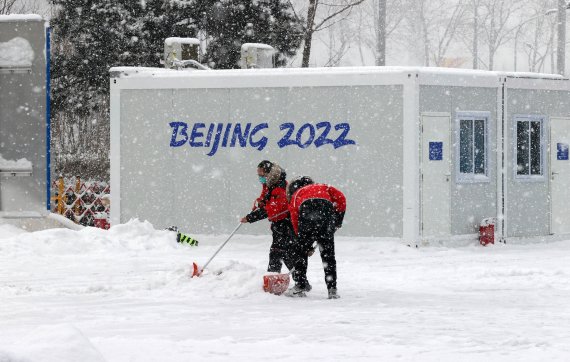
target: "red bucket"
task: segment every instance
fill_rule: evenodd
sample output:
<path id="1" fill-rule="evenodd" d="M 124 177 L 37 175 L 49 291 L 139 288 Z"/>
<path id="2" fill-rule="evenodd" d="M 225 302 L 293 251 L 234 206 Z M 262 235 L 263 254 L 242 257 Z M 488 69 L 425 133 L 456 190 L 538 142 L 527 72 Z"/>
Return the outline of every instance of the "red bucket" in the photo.
<path id="1" fill-rule="evenodd" d="M 479 240 L 481 245 L 485 246 L 489 244 L 494 244 L 495 222 L 495 218 L 487 218 L 482 220 L 479 229 Z"/>
<path id="2" fill-rule="evenodd" d="M 94 219 L 94 225 L 95 227 L 107 230 L 110 228 L 110 225 L 107 218 L 107 213 L 103 212 L 99 212 L 95 214 Z"/>

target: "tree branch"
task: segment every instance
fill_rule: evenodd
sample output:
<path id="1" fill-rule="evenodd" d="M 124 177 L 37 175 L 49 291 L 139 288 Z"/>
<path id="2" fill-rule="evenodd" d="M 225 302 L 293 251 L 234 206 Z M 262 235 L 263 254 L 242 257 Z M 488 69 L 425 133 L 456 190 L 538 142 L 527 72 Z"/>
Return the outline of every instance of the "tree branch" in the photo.
<path id="1" fill-rule="evenodd" d="M 316 26 L 314 28 L 313 32 L 316 32 L 323 29 L 320 28 L 328 21 L 333 18 L 350 9 L 364 2 L 364 0 L 357 0 L 352 3 L 347 5 L 346 5 L 341 9 L 334 12 L 325 18 Z"/>

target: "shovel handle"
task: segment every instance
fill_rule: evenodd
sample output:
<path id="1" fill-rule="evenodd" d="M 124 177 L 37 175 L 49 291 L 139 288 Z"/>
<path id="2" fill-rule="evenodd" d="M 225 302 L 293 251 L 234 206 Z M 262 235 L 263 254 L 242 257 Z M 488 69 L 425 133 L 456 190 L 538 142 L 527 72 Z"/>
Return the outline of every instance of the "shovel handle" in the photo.
<path id="1" fill-rule="evenodd" d="M 219 247 L 216 251 L 205 264 L 202 268 L 201 267 L 200 273 L 200 275 L 203 271 L 208 265 L 212 260 L 227 243 L 233 236 L 241 226 L 242 225 L 241 221 L 228 237 Z"/>

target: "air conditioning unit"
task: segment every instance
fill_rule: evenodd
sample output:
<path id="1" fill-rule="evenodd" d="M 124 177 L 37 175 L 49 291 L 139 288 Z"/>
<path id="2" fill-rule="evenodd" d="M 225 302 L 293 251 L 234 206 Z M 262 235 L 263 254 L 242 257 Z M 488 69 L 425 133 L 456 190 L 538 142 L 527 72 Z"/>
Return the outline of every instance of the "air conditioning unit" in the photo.
<path id="1" fill-rule="evenodd" d="M 258 43 L 246 43 L 241 46 L 241 52 L 240 65 L 242 69 L 259 68 L 274 68 L 275 64 L 274 58 L 275 52 L 276 52 L 274 48 L 266 44 Z"/>
<path id="2" fill-rule="evenodd" d="M 164 46 L 164 62 L 166 69 L 174 68 L 178 69 L 190 64 L 194 66 L 200 67 L 196 64 L 200 64 L 201 58 L 200 42 L 198 38 L 190 38 L 170 37 L 165 39 Z"/>

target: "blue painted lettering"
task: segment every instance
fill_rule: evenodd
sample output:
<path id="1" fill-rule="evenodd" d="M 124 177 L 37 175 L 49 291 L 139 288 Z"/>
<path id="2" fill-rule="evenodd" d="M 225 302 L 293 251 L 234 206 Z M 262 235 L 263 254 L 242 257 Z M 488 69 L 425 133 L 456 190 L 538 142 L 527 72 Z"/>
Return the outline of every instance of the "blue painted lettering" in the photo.
<path id="1" fill-rule="evenodd" d="M 198 131 L 198 129 L 206 127 L 205 126 L 205 124 L 201 123 L 195 123 L 192 129 L 192 130 L 189 143 L 191 147 L 202 147 L 203 143 L 201 142 L 197 142 L 196 139 L 197 138 L 203 137 L 203 133 Z"/>
<path id="2" fill-rule="evenodd" d="M 262 131 L 269 128 L 268 122 L 255 125 L 251 123 L 240 124 L 224 123 L 212 123 L 208 124 L 206 133 L 206 123 L 194 123 L 189 137 L 188 132 L 189 125 L 184 122 L 171 122 L 172 134 L 169 147 L 179 147 L 187 143 L 192 148 L 209 148 L 208 156 L 214 156 L 219 148 L 232 148 L 238 146 L 244 148 L 249 146 L 261 151 L 267 146 L 269 140 Z M 294 146 L 305 149 L 313 145 L 316 149 L 330 144 L 336 149 L 357 143 L 353 140 L 348 138 L 351 126 L 347 123 L 336 123 L 332 132 L 333 126 L 329 121 L 322 121 L 314 125 L 310 123 L 303 123 L 297 130 L 295 124 L 291 122 L 282 123 L 278 128 L 285 133 L 276 143 L 279 148 Z M 329 138 L 334 135 L 330 135 L 336 131 L 336 139 Z"/>
<path id="3" fill-rule="evenodd" d="M 296 136 L 296 144 L 301 148 L 306 148 L 310 145 L 312 144 L 315 135 L 315 131 L 313 126 L 311 124 L 307 123 L 302 126 L 299 129 Z M 309 131 L 309 137 L 303 144 L 302 141 L 302 137 L 305 130 L 306 129 L 310 130 Z"/>
<path id="4" fill-rule="evenodd" d="M 339 136 L 334 142 L 333 145 L 335 149 L 336 149 L 343 146 L 350 145 L 354 145 L 357 143 L 354 141 L 346 138 L 347 135 L 350 130 L 350 125 L 347 123 L 341 123 L 336 125 L 335 126 L 335 130 L 339 130 L 342 129 L 343 131 Z"/>
<path id="5" fill-rule="evenodd" d="M 186 123 L 182 122 L 172 122 L 168 124 L 173 128 L 170 144 L 171 147 L 179 147 L 185 144 L 188 140 L 188 136 L 187 132 L 188 126 Z M 179 134 L 183 137 L 185 137 L 181 140 L 177 140 L 177 135 Z M 181 130 L 179 129 L 182 128 Z"/>
<path id="6" fill-rule="evenodd" d="M 257 133 L 258 132 L 269 127 L 267 123 L 261 123 L 254 127 L 250 135 L 250 145 L 255 148 L 256 148 L 260 151 L 266 147 L 268 140 L 268 138 L 264 136 L 257 141 L 254 141 L 253 138 Z"/>
<path id="7" fill-rule="evenodd" d="M 214 141 L 214 145 L 213 143 L 212 148 L 210 151 L 207 155 L 209 156 L 213 156 L 216 152 L 218 148 L 219 141 L 222 129 L 224 124 L 222 123 L 218 123 Z"/>
<path id="8" fill-rule="evenodd" d="M 241 147 L 246 147 L 247 145 L 248 136 L 250 131 L 251 126 L 251 122 L 246 124 L 244 132 L 242 134 L 241 128 L 241 124 L 237 123 L 239 124 L 236 124 L 233 132 L 230 144 L 230 147 L 235 147 L 236 139 L 238 139 Z"/>
<path id="9" fill-rule="evenodd" d="M 230 123 L 228 123 L 225 130 L 223 139 L 222 143 L 222 147 L 227 147 L 228 138 L 231 128 L 232 124 Z"/>
<path id="10" fill-rule="evenodd" d="M 215 125 L 216 124 L 210 124 L 209 127 L 206 140 L 204 147 L 209 147 L 210 145 L 211 139 Z"/>

